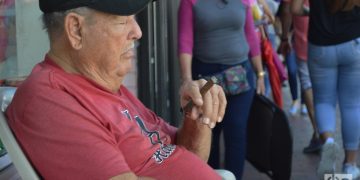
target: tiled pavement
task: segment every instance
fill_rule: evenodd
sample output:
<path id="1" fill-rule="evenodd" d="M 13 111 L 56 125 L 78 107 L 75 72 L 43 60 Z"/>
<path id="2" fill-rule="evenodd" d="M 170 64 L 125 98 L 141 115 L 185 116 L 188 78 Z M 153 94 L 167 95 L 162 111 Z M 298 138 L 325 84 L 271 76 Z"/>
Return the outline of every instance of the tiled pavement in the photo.
<path id="1" fill-rule="evenodd" d="M 308 144 L 312 134 L 312 129 L 310 121 L 308 117 L 299 114 L 295 116 L 288 116 L 293 135 L 293 154 L 292 169 L 292 173 L 291 180 L 318 180 L 316 173 L 316 168 L 318 163 L 320 159 L 320 156 L 316 154 L 312 154 L 308 155 L 302 153 L 302 149 Z M 265 174 L 261 174 L 248 163 L 246 163 L 243 179 L 246 180 L 270 180 Z M 287 112 L 290 106 L 291 99 L 288 87 L 284 87 L 283 90 L 285 108 L 284 108 Z M 340 125 L 339 117 L 339 113 L 338 111 L 337 126 L 337 135 L 335 139 L 341 146 L 341 137 L 339 129 Z M 344 153 L 341 151 L 337 165 L 337 171 L 341 170 L 341 163 L 344 157 Z M 358 159 L 358 165 L 359 163 L 359 157 Z"/>

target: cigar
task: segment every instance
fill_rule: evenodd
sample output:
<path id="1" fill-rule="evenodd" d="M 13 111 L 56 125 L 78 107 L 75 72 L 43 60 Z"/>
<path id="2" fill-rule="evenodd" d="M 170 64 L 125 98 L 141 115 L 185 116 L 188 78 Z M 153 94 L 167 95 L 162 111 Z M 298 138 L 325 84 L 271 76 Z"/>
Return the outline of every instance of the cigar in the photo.
<path id="1" fill-rule="evenodd" d="M 200 90 L 201 95 L 204 96 L 208 91 L 217 81 L 218 80 L 214 77 L 211 77 L 207 82 Z M 190 112 L 194 105 L 193 101 L 191 100 L 185 105 L 186 106 L 179 111 L 184 112 L 185 112 L 185 114 Z"/>

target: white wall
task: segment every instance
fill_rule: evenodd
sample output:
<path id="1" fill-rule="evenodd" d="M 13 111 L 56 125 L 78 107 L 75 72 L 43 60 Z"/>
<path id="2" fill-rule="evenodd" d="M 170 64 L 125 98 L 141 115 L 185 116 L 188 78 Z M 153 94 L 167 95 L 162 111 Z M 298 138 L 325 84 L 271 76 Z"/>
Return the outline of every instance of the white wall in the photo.
<path id="1" fill-rule="evenodd" d="M 6 17 L 4 21 L 6 34 L 6 47 L 1 47 L 6 53 L 5 59 L 0 62 L 0 79 L 11 78 L 28 75 L 34 65 L 42 60 L 48 49 L 49 45 L 45 31 L 42 28 L 42 23 L 40 18 L 41 12 L 38 6 L 38 0 L 12 0 L 15 1 L 15 6 L 11 2 L 12 6 L 3 6 L 0 16 Z"/>
<path id="2" fill-rule="evenodd" d="M 18 76 L 28 75 L 35 64 L 43 60 L 45 54 L 49 48 L 48 38 L 46 34 L 45 30 L 42 29 L 41 12 L 38 4 L 38 0 L 16 0 L 16 32 L 17 54 Z"/>

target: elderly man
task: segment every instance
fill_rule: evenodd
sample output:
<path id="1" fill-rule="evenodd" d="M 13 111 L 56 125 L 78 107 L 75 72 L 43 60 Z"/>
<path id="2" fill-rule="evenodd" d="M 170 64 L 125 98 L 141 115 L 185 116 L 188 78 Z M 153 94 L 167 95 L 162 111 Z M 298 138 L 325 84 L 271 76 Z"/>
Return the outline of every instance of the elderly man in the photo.
<path id="1" fill-rule="evenodd" d="M 205 84 L 205 80 L 194 81 L 192 84 L 181 89 L 181 97 L 182 107 L 191 99 L 195 105 L 184 119 L 182 126 L 178 129 L 169 125 L 148 109 L 122 85 L 122 81 L 131 68 L 131 62 L 134 58 L 134 42 L 142 36 L 141 31 L 133 15 L 144 8 L 150 0 L 40 0 L 40 9 L 44 12 L 43 19 L 50 41 L 50 49 L 44 60 L 35 67 L 30 75 L 17 91 L 12 103 L 6 111 L 10 125 L 26 154 L 41 176 L 45 179 L 172 179 L 219 179 L 218 174 L 206 164 L 211 142 L 211 129 L 223 118 L 226 104 L 226 100 L 222 89 L 216 85 L 202 96 L 199 89 Z"/>

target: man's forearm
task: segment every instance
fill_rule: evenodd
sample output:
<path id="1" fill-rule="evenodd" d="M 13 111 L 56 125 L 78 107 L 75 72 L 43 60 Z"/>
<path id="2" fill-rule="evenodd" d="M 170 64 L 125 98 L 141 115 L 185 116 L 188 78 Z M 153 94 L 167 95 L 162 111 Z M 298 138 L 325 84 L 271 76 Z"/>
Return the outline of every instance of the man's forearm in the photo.
<path id="1" fill-rule="evenodd" d="M 207 125 L 195 120 L 190 119 L 185 117 L 182 126 L 178 129 L 176 140 L 176 144 L 184 147 L 198 156 L 206 162 L 207 162 L 210 153 L 211 139 L 211 130 Z M 192 57 L 190 54 L 182 53 L 180 56 L 180 62 L 182 78 L 182 81 L 191 81 L 192 79 L 191 69 Z"/>
<path id="2" fill-rule="evenodd" d="M 212 132 L 210 128 L 205 124 L 199 122 L 195 120 L 187 119 L 185 117 L 182 127 L 180 128 L 179 129 L 177 133 L 176 144 L 184 147 L 198 156 L 206 162 L 207 162 L 208 158 L 209 158 L 211 142 L 211 136 Z"/>

